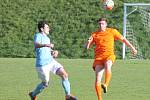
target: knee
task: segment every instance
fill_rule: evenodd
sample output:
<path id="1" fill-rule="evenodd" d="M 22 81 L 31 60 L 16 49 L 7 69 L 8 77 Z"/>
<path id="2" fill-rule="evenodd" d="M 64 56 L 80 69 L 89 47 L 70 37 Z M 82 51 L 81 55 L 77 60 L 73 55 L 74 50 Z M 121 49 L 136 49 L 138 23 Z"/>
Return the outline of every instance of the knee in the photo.
<path id="1" fill-rule="evenodd" d="M 105 64 L 105 70 L 107 71 L 111 71 L 112 63 L 112 61 L 107 61 Z"/>
<path id="2" fill-rule="evenodd" d="M 96 79 L 95 82 L 95 84 L 100 84 L 101 82 L 101 80 L 100 79 Z"/>
<path id="3" fill-rule="evenodd" d="M 106 65 L 105 70 L 110 71 L 111 71 L 111 66 L 107 66 Z"/>
<path id="4" fill-rule="evenodd" d="M 49 83 L 50 82 L 42 82 L 42 83 L 45 88 L 48 87 Z"/>
<path id="5" fill-rule="evenodd" d="M 64 71 L 60 76 L 63 80 L 68 79 L 68 73 Z"/>
<path id="6" fill-rule="evenodd" d="M 64 69 L 60 69 L 58 73 L 56 74 L 58 75 L 63 79 L 67 79 L 68 78 L 68 74 Z"/>
<path id="7" fill-rule="evenodd" d="M 111 67 L 106 67 L 105 70 L 105 72 L 111 73 Z"/>
<path id="8" fill-rule="evenodd" d="M 63 79 L 67 79 L 68 77 L 68 73 L 66 72 L 64 72 L 62 76 Z"/>

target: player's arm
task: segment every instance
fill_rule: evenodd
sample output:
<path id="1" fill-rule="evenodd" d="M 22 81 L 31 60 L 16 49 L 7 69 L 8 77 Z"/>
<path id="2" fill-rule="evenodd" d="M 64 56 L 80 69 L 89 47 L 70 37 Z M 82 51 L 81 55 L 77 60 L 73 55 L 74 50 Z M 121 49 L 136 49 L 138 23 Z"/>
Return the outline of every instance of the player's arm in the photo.
<path id="1" fill-rule="evenodd" d="M 125 43 L 125 45 L 131 48 L 132 53 L 136 55 L 137 54 L 137 50 L 135 48 L 127 39 L 123 37 L 122 40 L 123 43 Z"/>
<path id="2" fill-rule="evenodd" d="M 85 48 L 88 49 L 92 46 L 93 42 L 93 37 L 91 35 L 85 45 Z"/>
<path id="3" fill-rule="evenodd" d="M 50 43 L 52 44 L 42 44 L 37 42 L 33 43 L 35 44 L 35 48 L 39 48 L 46 47 L 53 48 L 54 46 L 54 44 Z"/>
<path id="4" fill-rule="evenodd" d="M 131 50 L 134 55 L 138 54 L 137 53 L 137 51 L 133 45 L 124 37 L 115 29 L 113 31 L 115 35 L 115 40 L 119 40 L 118 39 L 122 41 L 124 43 L 125 43 L 126 46 L 130 47 Z"/>

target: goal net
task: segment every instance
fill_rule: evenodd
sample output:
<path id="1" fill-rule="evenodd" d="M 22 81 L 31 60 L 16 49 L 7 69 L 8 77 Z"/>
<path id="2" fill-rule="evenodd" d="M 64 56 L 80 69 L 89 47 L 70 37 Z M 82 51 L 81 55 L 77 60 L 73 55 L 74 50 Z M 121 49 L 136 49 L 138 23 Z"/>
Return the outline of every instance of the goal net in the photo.
<path id="1" fill-rule="evenodd" d="M 125 37 L 135 46 L 138 51 L 137 55 L 136 56 L 131 53 L 130 49 L 123 44 L 123 48 L 122 57 L 124 59 L 150 59 L 150 4 L 136 3 L 124 3 L 124 20 L 123 24 L 124 24 L 123 30 L 124 28 L 123 33 L 124 37 Z"/>

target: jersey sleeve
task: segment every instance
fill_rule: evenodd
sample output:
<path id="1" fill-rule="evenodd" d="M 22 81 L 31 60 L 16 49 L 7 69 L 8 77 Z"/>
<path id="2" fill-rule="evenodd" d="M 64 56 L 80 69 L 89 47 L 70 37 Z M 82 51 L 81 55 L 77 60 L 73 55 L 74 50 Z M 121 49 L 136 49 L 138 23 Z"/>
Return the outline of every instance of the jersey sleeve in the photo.
<path id="1" fill-rule="evenodd" d="M 90 40 L 92 43 L 93 41 L 93 36 L 92 35 L 87 39 Z"/>
<path id="2" fill-rule="evenodd" d="M 94 38 L 95 38 L 96 33 L 94 31 L 91 36 L 92 40 L 92 44 L 96 43 L 95 42 Z"/>
<path id="3" fill-rule="evenodd" d="M 34 38 L 34 43 L 41 43 L 41 37 L 39 33 L 35 33 Z"/>
<path id="4" fill-rule="evenodd" d="M 123 37 L 120 33 L 120 32 L 115 29 L 113 29 L 114 36 L 115 40 L 123 40 Z"/>

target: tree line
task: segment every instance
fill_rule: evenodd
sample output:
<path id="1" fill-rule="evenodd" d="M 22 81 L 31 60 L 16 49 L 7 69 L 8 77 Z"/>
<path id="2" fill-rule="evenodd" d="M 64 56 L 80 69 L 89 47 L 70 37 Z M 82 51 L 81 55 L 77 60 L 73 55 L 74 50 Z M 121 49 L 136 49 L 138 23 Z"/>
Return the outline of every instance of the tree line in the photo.
<path id="1" fill-rule="evenodd" d="M 99 17 L 105 17 L 108 19 L 109 27 L 112 27 L 117 28 L 122 34 L 123 11 L 123 0 L 115 0 L 115 6 L 113 10 L 111 11 L 107 11 L 103 9 L 102 4 L 103 3 L 98 0 L 0 0 L 1 1 L 0 5 L 0 49 L 1 47 L 0 53 L 0 57 L 35 57 L 34 51 L 33 40 L 34 33 L 37 32 L 37 25 L 38 21 L 42 20 L 46 20 L 50 23 L 51 31 L 49 36 L 51 39 L 52 43 L 54 43 L 55 47 L 59 52 L 59 57 L 64 58 L 93 58 L 93 50 L 86 51 L 84 47 L 84 44 L 92 32 L 96 30 L 98 28 L 98 24 L 97 21 Z M 115 51 L 117 55 L 117 58 L 121 58 L 121 49 L 122 51 L 121 43 L 116 43 L 116 49 Z M 126 2 L 130 2 L 134 0 L 126 0 Z"/>

